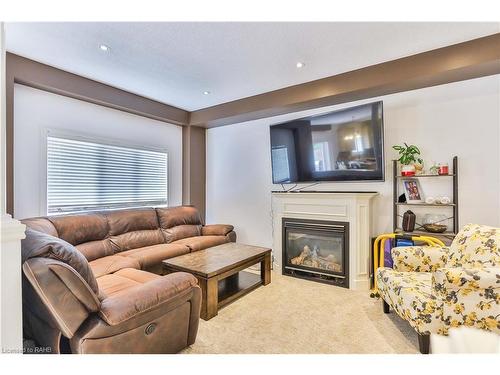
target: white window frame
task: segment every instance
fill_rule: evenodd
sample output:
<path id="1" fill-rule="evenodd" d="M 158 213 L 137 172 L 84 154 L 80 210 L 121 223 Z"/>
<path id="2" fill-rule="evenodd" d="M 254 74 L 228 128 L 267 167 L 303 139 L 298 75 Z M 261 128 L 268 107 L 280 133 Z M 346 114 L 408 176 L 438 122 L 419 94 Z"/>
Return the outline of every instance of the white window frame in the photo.
<path id="1" fill-rule="evenodd" d="M 66 213 L 48 213 L 48 201 L 47 197 L 48 189 L 48 177 L 47 154 L 48 150 L 47 143 L 48 136 L 54 137 L 58 137 L 78 141 L 96 143 L 100 144 L 120 147 L 131 148 L 148 151 L 165 153 L 167 156 L 167 206 L 169 206 L 171 201 L 171 179 L 170 156 L 168 150 L 164 148 L 150 145 L 146 146 L 122 140 L 109 138 L 93 134 L 87 134 L 73 131 L 51 128 L 42 129 L 42 146 L 41 148 L 42 154 L 40 158 L 42 166 L 38 169 L 42 172 L 40 178 L 41 183 L 40 196 L 40 211 L 42 216 L 56 216 Z M 80 211 L 81 212 L 91 212 L 96 210 Z"/>

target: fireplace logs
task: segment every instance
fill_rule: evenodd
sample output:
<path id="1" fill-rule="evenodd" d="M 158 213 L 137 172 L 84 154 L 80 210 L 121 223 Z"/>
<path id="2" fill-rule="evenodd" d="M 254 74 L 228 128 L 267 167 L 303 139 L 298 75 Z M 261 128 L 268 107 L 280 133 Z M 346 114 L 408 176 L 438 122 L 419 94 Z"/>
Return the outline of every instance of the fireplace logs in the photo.
<path id="1" fill-rule="evenodd" d="M 299 256 L 293 258 L 289 261 L 294 265 L 298 265 L 322 269 L 337 272 L 342 272 L 342 266 L 337 261 L 335 255 L 331 254 L 325 257 L 319 256 L 319 249 L 315 248 L 312 251 L 309 246 L 305 245 L 302 251 Z"/>

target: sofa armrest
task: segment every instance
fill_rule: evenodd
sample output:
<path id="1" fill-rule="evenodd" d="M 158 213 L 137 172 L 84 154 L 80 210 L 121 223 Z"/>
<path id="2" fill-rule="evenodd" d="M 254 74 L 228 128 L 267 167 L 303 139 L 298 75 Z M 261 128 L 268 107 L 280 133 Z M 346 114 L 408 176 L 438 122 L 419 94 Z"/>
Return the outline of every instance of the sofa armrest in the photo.
<path id="1" fill-rule="evenodd" d="M 225 236 L 229 233 L 234 230 L 234 226 L 225 224 L 214 224 L 210 225 L 206 225 L 202 227 L 202 235 L 216 235 Z"/>
<path id="2" fill-rule="evenodd" d="M 184 296 L 192 292 L 194 288 L 198 288 L 196 278 L 188 273 L 180 272 L 167 275 L 158 278 L 115 294 L 103 300 L 101 304 L 101 309 L 99 313 L 102 319 L 110 325 L 117 325 L 134 317 L 139 314 L 150 311 L 170 303 L 174 304 L 179 302 L 179 297 Z"/>
<path id="3" fill-rule="evenodd" d="M 465 292 L 489 289 L 500 289 L 500 267 L 465 268 L 463 267 L 455 267 L 451 268 L 440 268 L 433 273 L 433 288 L 435 292 L 449 294 L 449 291 L 465 290 Z"/>
<path id="4" fill-rule="evenodd" d="M 393 267 L 396 271 L 403 272 L 431 272 L 446 266 L 448 253 L 448 247 L 426 246 L 410 246 L 408 247 L 395 247 L 391 250 L 391 254 L 393 261 Z"/>

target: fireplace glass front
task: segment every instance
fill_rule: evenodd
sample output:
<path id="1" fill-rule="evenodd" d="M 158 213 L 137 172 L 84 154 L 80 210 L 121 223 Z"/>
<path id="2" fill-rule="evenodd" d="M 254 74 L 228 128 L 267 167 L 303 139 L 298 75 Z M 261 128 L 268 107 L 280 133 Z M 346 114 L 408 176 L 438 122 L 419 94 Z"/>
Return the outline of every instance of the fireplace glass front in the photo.
<path id="1" fill-rule="evenodd" d="M 348 288 L 348 241 L 349 223 L 343 222 L 283 218 L 283 274 L 325 282 Z"/>

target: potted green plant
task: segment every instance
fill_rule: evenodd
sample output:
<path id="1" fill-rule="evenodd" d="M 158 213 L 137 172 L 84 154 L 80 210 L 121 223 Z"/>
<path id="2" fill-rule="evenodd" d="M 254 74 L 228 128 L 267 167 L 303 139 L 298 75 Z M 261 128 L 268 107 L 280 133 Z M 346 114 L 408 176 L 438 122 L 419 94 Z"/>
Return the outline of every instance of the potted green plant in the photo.
<path id="1" fill-rule="evenodd" d="M 398 151 L 399 157 L 397 160 L 401 163 L 401 174 L 404 176 L 414 176 L 417 170 L 422 170 L 423 166 L 423 161 L 420 157 L 421 153 L 418 147 L 414 145 L 409 145 L 405 142 L 404 145 L 394 145 L 392 148 L 397 151 Z"/>

